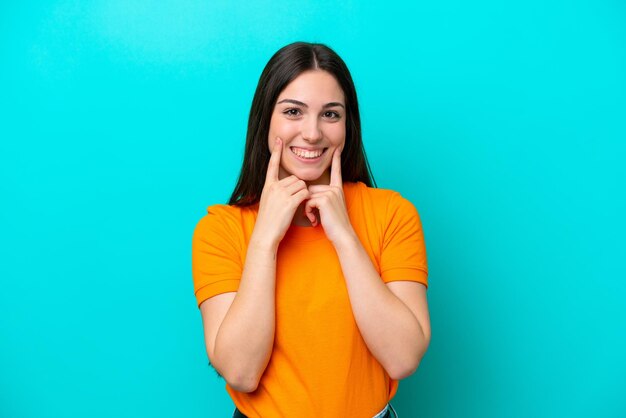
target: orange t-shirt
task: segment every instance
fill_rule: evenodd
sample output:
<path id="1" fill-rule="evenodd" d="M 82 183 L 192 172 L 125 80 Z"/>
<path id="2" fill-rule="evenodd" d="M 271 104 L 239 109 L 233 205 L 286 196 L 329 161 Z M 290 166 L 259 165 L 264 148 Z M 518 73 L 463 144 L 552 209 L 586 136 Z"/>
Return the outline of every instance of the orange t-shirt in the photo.
<path id="1" fill-rule="evenodd" d="M 227 384 L 226 388 L 238 409 L 248 417 L 371 417 L 381 410 L 396 393 L 399 383 L 391 378 L 369 351 L 355 322 L 339 260 L 332 243 L 326 238 L 322 227 L 305 227 L 291 226 L 280 244 L 277 255 L 276 280 L 276 317 L 274 345 L 271 357 L 255 393 L 237 392 Z M 427 286 L 427 261 L 420 219 L 415 207 L 397 192 L 369 187 L 360 183 L 344 183 L 344 193 L 349 216 L 353 227 L 383 282 L 403 280 L 420 282 Z M 237 291 L 243 268 L 248 244 L 258 212 L 258 205 L 245 208 L 223 205 L 215 205 L 208 208 L 208 214 L 200 220 L 194 232 L 192 251 L 194 289 L 198 307 L 204 300 L 221 293 Z"/>

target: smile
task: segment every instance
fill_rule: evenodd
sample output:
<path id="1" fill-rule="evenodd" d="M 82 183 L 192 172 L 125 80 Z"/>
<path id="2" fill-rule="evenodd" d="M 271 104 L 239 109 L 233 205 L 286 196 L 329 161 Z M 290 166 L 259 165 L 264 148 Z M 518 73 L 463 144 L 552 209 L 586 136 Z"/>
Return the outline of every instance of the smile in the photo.
<path id="1" fill-rule="evenodd" d="M 300 148 L 294 147 L 290 147 L 291 152 L 301 159 L 306 160 L 315 160 L 319 158 L 328 148 L 319 149 L 313 150 L 308 150 Z"/>

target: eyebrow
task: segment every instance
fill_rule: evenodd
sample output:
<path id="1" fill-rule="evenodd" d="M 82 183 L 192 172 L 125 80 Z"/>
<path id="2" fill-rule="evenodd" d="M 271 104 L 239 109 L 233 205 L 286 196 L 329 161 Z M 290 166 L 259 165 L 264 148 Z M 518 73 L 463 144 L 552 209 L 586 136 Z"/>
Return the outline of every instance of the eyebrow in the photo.
<path id="1" fill-rule="evenodd" d="M 308 105 L 300 101 L 292 99 L 284 99 L 277 103 L 277 104 L 286 103 L 290 103 L 301 106 L 307 108 L 308 108 Z M 339 106 L 345 108 L 345 107 L 342 103 L 338 102 L 329 102 L 323 106 L 323 109 Z"/>

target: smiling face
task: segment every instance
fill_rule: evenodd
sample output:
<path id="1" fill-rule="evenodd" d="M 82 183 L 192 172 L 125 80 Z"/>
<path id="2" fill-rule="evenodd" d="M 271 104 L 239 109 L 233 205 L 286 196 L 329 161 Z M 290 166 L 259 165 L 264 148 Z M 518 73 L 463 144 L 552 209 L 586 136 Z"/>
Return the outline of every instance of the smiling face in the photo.
<path id="1" fill-rule="evenodd" d="M 328 72 L 321 70 L 309 70 L 301 74 L 290 83 L 279 95 L 271 117 L 268 139 L 268 144 L 271 152 L 276 137 L 280 137 L 283 144 L 279 178 L 294 175 L 310 184 L 330 184 L 330 169 L 333 153 L 337 148 L 342 149 L 345 143 L 346 131 L 344 93 L 334 77 Z"/>

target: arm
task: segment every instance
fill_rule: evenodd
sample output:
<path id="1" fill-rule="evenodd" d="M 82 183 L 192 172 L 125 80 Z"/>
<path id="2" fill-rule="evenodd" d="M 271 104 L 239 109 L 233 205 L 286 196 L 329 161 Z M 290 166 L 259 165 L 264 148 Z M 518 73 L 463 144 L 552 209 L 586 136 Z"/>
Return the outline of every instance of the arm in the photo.
<path id="1" fill-rule="evenodd" d="M 426 288 L 422 283 L 406 281 L 396 281 L 385 284 L 376 271 L 369 257 L 356 236 L 335 245 L 345 278 L 353 312 L 360 331 L 368 348 L 389 374 L 391 378 L 399 380 L 412 374 L 417 368 L 429 345 L 431 330 L 426 295 Z"/>
<path id="2" fill-rule="evenodd" d="M 273 345 L 275 328 L 275 287 L 276 257 L 278 246 L 290 225 L 296 210 L 300 203 L 309 196 L 305 183 L 293 175 L 279 181 L 278 174 L 283 141 L 277 141 L 273 149 L 259 206 L 259 211 L 248 247 L 237 293 L 233 292 L 216 295 L 203 302 L 200 306 L 203 320 L 207 353 L 212 364 L 215 368 L 236 391 L 251 392 L 255 390 L 269 361 Z"/>
<path id="3" fill-rule="evenodd" d="M 274 296 L 275 284 L 275 250 L 251 242 L 248 250 L 244 269 L 238 291 L 217 295 L 204 301 L 200 306 L 203 320 L 207 353 L 212 364 L 215 368 L 235 390 L 246 392 L 254 391 L 269 360 L 274 338 L 275 310 Z"/>
<path id="4" fill-rule="evenodd" d="M 340 155 L 337 151 L 333 157 L 330 185 L 308 186 L 313 196 L 306 202 L 305 212 L 314 226 L 321 222 L 328 238 L 333 244 L 338 255 L 346 283 L 353 312 L 360 332 L 370 351 L 393 379 L 401 379 L 413 373 L 417 368 L 427 349 L 430 339 L 430 323 L 426 295 L 426 287 L 421 283 L 409 281 L 393 281 L 386 285 L 379 275 L 353 229 L 346 208 L 342 188 Z M 418 225 L 412 217 L 411 229 L 403 229 L 397 225 L 389 229 L 386 245 L 388 251 L 383 258 L 387 266 L 406 264 L 405 260 L 397 261 L 397 253 L 412 256 L 413 251 L 419 247 L 419 242 L 407 239 L 407 234 L 414 239 L 420 231 L 415 229 Z M 391 243 L 402 242 L 408 247 L 390 250 Z M 319 209 L 319 218 L 314 214 L 313 208 Z"/>

